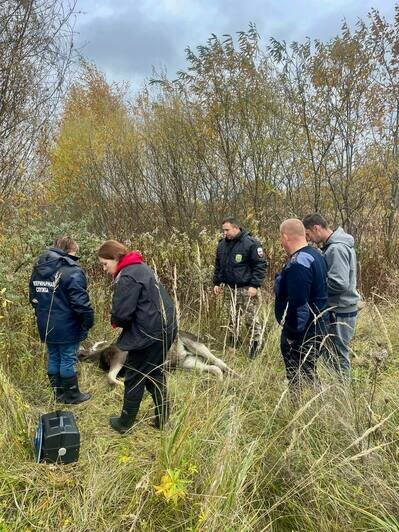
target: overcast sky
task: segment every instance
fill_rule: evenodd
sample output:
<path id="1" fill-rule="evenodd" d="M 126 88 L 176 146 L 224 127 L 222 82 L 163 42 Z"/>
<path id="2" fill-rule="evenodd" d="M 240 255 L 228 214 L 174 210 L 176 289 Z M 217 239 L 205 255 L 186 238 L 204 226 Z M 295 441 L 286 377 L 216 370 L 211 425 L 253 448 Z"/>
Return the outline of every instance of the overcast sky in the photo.
<path id="1" fill-rule="evenodd" d="M 391 0 L 183 0 L 77 0 L 78 14 L 75 27 L 76 35 L 75 41 L 85 56 L 96 64 L 107 76 L 108 81 L 130 81 L 133 89 L 142 85 L 145 79 L 151 77 L 152 66 L 166 68 L 169 77 L 173 78 L 176 71 L 185 67 L 185 47 L 195 48 L 199 44 L 204 44 L 212 33 L 220 35 L 247 29 L 250 21 L 255 23 L 265 47 L 270 37 L 288 41 L 301 40 L 306 38 L 327 40 L 338 32 L 344 18 L 352 25 L 359 17 L 365 19 L 371 7 L 375 7 L 389 20 L 393 20 L 394 4 Z"/>

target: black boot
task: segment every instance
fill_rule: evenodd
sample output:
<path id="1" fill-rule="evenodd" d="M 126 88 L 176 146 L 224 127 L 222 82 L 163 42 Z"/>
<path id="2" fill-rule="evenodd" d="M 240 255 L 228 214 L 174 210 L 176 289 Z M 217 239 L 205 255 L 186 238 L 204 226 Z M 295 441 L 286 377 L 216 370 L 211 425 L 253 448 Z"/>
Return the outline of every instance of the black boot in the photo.
<path id="1" fill-rule="evenodd" d="M 50 384 L 53 389 L 54 395 L 54 399 L 57 400 L 62 400 L 63 392 L 63 388 L 61 385 L 60 375 L 58 374 L 51 374 L 47 373 L 48 376 Z"/>
<path id="2" fill-rule="evenodd" d="M 133 425 L 135 421 L 140 406 L 141 400 L 133 399 L 124 399 L 123 409 L 120 416 L 113 416 L 109 418 L 109 422 L 112 429 L 124 435 Z"/>
<path id="3" fill-rule="evenodd" d="M 254 341 L 250 347 L 249 356 L 249 358 L 253 360 L 254 359 L 257 357 L 260 351 L 260 345 L 258 341 Z"/>
<path id="4" fill-rule="evenodd" d="M 64 392 L 61 399 L 63 403 L 68 404 L 78 404 L 88 400 L 92 397 L 89 393 L 84 393 L 80 392 L 78 384 L 78 378 L 76 374 L 74 376 L 66 378 L 61 378 L 61 383 L 64 389 Z"/>

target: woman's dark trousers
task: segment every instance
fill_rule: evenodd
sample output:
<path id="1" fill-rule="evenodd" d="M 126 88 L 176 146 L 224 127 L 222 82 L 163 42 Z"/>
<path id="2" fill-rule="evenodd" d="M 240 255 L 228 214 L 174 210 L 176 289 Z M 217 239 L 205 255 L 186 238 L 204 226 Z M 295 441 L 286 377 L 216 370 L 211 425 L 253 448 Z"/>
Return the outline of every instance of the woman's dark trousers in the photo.
<path id="1" fill-rule="evenodd" d="M 121 415 L 119 419 L 121 426 L 128 428 L 132 426 L 136 418 L 144 393 L 146 388 L 153 398 L 155 409 L 155 426 L 159 428 L 163 427 L 169 416 L 169 409 L 166 386 L 166 381 L 164 371 L 164 363 L 169 346 L 166 346 L 164 342 L 158 341 L 143 349 L 139 350 L 129 351 L 126 363 L 126 369 L 124 385 L 125 389 L 123 407 Z"/>

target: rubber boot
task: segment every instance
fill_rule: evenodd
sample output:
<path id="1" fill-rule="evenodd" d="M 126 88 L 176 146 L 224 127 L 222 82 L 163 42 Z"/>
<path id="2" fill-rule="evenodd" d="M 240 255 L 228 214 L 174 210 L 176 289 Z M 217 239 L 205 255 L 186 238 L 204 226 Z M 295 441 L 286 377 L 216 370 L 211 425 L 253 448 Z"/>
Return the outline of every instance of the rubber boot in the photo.
<path id="1" fill-rule="evenodd" d="M 88 393 L 84 393 L 80 392 L 78 384 L 78 378 L 76 374 L 74 376 L 66 378 L 61 378 L 61 383 L 64 389 L 64 392 L 61 399 L 63 403 L 68 404 L 78 404 L 86 401 L 90 399 L 92 396 Z"/>
<path id="2" fill-rule="evenodd" d="M 121 434 L 125 434 L 133 425 L 136 419 L 137 414 L 140 406 L 141 400 L 133 399 L 124 399 L 123 409 L 120 416 L 113 416 L 109 418 L 109 422 L 112 429 L 120 433 Z"/>
<path id="3" fill-rule="evenodd" d="M 62 385 L 61 387 L 61 382 L 60 375 L 58 374 L 51 374 L 47 373 L 50 384 L 53 389 L 54 397 L 55 400 L 62 400 L 63 392 L 64 391 Z"/>

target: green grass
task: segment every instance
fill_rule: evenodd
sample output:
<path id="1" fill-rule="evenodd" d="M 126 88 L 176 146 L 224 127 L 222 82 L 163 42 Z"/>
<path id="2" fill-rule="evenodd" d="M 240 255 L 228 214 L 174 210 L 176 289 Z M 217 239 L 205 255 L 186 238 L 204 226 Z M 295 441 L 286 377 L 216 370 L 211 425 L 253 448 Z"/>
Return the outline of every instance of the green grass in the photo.
<path id="1" fill-rule="evenodd" d="M 38 414 L 60 408 L 52 401 L 45 374 L 45 354 L 35 338 L 33 319 L 20 310 L 18 333 L 12 326 L 1 335 L 0 396 L 1 427 L 0 439 L 0 531 L 56 530 L 61 531 L 211 530 L 220 531 L 308 531 L 399 530 L 399 432 L 398 365 L 399 329 L 397 323 L 398 305 L 384 303 L 378 309 L 371 304 L 362 312 L 354 343 L 354 382 L 345 388 L 322 369 L 323 389 L 317 396 L 306 392 L 298 411 L 292 408 L 287 392 L 282 361 L 278 349 L 278 329 L 269 318 L 267 340 L 261 356 L 254 362 L 247 361 L 242 351 L 223 350 L 223 339 L 213 317 L 223 318 L 219 311 L 212 316 L 204 304 L 202 322 L 193 324 L 194 331 L 203 324 L 204 334 L 216 337 L 211 346 L 242 376 L 221 383 L 203 374 L 176 372 L 169 377 L 172 412 L 170 427 L 162 434 L 149 426 L 152 409 L 149 397 L 145 398 L 137 423 L 129 436 L 121 437 L 108 428 L 108 416 L 120 412 L 123 387 L 109 388 L 103 373 L 89 363 L 79 368 L 81 388 L 92 393 L 92 399 L 82 405 L 64 408 L 74 412 L 81 432 L 81 454 L 78 463 L 62 466 L 34 463 L 32 441 Z M 92 335 L 93 340 L 111 336 L 107 326 L 100 321 Z M 388 354 L 386 358 L 379 356 L 385 349 Z M 96 315 L 106 315 L 98 307 Z"/>

